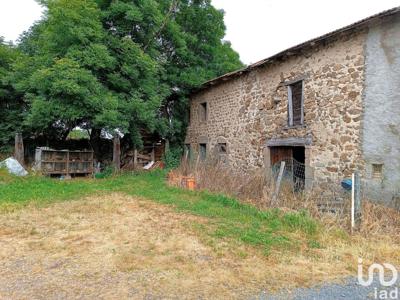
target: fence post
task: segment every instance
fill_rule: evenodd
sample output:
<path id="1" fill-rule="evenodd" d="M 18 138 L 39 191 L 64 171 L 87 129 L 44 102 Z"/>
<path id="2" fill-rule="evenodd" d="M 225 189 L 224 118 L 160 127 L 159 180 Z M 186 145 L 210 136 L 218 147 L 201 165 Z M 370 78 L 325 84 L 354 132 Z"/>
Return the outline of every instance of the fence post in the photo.
<path id="1" fill-rule="evenodd" d="M 16 133 L 15 138 L 15 144 L 14 157 L 23 167 L 24 165 L 24 147 L 22 135 L 21 133 Z"/>
<path id="2" fill-rule="evenodd" d="M 120 139 L 117 133 L 114 137 L 113 142 L 113 163 L 115 171 L 119 171 L 120 169 L 120 157 L 121 153 L 120 144 Z"/>
<path id="3" fill-rule="evenodd" d="M 136 147 L 135 146 L 134 153 L 134 170 L 136 170 L 138 165 L 138 151 Z"/>
<path id="4" fill-rule="evenodd" d="M 151 161 L 155 162 L 155 146 L 153 143 L 151 152 L 150 157 L 151 155 Z"/>
<path id="5" fill-rule="evenodd" d="M 273 195 L 272 201 L 272 205 L 275 206 L 277 203 L 278 198 L 280 190 L 280 187 L 284 171 L 285 167 L 285 161 L 282 161 L 280 167 L 280 169 L 276 184 L 275 191 Z"/>
<path id="6" fill-rule="evenodd" d="M 362 209 L 361 196 L 361 184 L 360 175 L 358 171 L 355 171 L 352 175 L 352 191 L 351 212 L 351 230 L 359 229 L 360 225 L 361 225 Z"/>

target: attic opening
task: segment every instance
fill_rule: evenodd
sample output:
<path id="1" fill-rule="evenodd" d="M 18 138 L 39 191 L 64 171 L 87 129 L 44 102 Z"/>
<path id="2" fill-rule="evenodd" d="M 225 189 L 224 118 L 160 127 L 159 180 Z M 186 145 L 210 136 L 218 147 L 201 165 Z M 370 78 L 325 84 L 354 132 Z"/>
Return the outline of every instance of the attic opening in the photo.
<path id="1" fill-rule="evenodd" d="M 204 103 L 200 103 L 199 110 L 199 114 L 200 122 L 206 122 L 207 120 L 208 115 L 208 111 L 207 102 L 202 102 Z"/>

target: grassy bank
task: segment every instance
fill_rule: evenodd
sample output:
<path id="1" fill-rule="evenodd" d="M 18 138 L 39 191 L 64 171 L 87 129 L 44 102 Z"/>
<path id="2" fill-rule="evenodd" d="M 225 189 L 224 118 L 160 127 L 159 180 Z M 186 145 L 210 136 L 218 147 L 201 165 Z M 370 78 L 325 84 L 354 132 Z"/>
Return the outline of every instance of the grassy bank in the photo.
<path id="1" fill-rule="evenodd" d="M 0 209 L 5 211 L 33 203 L 40 206 L 49 204 L 53 202 L 74 200 L 93 195 L 103 195 L 107 193 L 119 192 L 164 204 L 173 206 L 176 210 L 207 218 L 208 224 L 196 224 L 197 229 L 201 232 L 218 239 L 230 239 L 246 244 L 257 246 L 268 252 L 271 248 L 297 249 L 301 247 L 318 247 L 318 223 L 308 216 L 307 212 L 296 212 L 284 213 L 277 209 L 266 211 L 261 211 L 251 205 L 243 204 L 234 199 L 225 196 L 213 194 L 206 192 L 193 192 L 167 186 L 165 182 L 165 173 L 160 171 L 156 172 L 139 174 L 127 174 L 101 179 L 79 179 L 64 181 L 36 176 L 30 176 L 23 178 L 12 177 L 1 171 L 0 182 Z"/>
<path id="2" fill-rule="evenodd" d="M 266 283 L 273 288 L 298 286 L 356 275 L 358 258 L 362 257 L 366 265 L 376 262 L 388 262 L 398 266 L 400 246 L 395 235 L 382 233 L 365 235 L 361 234 L 351 235 L 339 227 L 319 219 L 313 219 L 307 212 L 284 209 L 261 210 L 232 198 L 204 191 L 190 191 L 168 186 L 165 179 L 166 173 L 161 171 L 138 174 L 126 174 L 100 179 L 77 179 L 66 181 L 35 176 L 23 178 L 12 177 L 0 169 L 0 236 L 9 238 L 11 243 L 24 243 L 24 236 L 30 248 L 36 245 L 43 251 L 59 255 L 63 251 L 65 257 L 70 257 L 69 251 L 76 251 L 80 246 L 83 254 L 91 256 L 100 248 L 104 250 L 104 261 L 116 263 L 109 268 L 129 271 L 143 268 L 152 272 L 177 270 L 177 277 L 167 277 L 181 283 L 181 278 L 190 276 L 197 285 L 198 278 L 210 273 L 215 275 L 214 282 L 234 282 L 242 273 L 242 278 L 235 283 L 240 286 L 254 279 L 257 286 Z M 108 234 L 108 246 L 104 248 L 103 234 Z M 41 254 L 34 247 L 31 254 L 20 254 L 26 256 Z M 214 288 L 221 289 L 217 283 Z"/>

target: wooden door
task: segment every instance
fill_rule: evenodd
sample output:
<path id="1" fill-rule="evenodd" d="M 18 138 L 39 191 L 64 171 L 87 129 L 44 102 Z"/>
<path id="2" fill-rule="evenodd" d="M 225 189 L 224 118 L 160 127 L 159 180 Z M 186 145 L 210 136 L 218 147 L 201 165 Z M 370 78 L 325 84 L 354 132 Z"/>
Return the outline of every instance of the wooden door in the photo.
<path id="1" fill-rule="evenodd" d="M 278 162 L 284 160 L 288 158 L 292 158 L 293 156 L 293 148 L 291 147 L 272 147 L 270 148 L 271 166 L 273 166 Z"/>

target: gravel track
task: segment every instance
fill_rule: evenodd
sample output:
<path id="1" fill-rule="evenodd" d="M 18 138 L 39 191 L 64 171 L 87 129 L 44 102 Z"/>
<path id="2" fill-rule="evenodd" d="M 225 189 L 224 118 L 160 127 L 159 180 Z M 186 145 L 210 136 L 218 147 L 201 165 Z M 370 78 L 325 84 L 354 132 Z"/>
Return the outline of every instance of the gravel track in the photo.
<path id="1" fill-rule="evenodd" d="M 400 278 L 394 286 L 390 287 L 385 287 L 381 286 L 377 277 L 374 278 L 374 281 L 371 286 L 367 287 L 361 286 L 358 282 L 357 278 L 349 277 L 351 278 L 346 279 L 344 283 L 330 283 L 311 288 L 300 288 L 288 291 L 282 291 L 278 294 L 272 295 L 264 291 L 258 296 L 252 299 L 267 300 L 284 300 L 288 299 L 299 300 L 326 300 L 349 299 L 353 300 L 376 299 L 400 299 Z M 392 292 L 393 297 L 383 298 L 376 297 L 376 290 L 379 294 L 383 289 L 389 292 L 394 290 L 397 289 L 398 293 Z"/>

